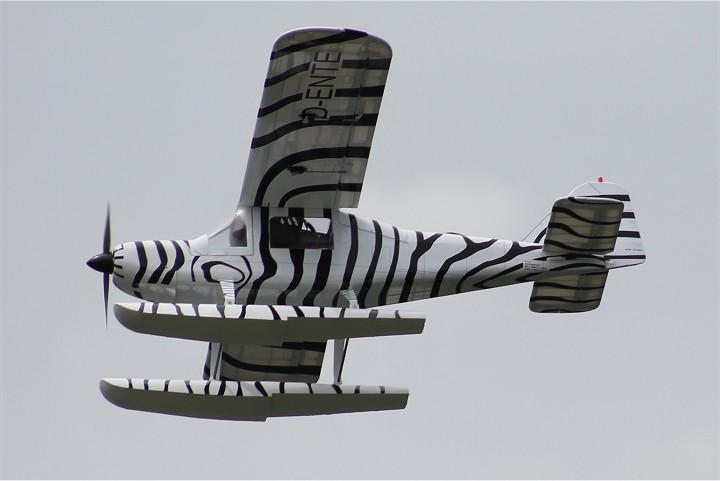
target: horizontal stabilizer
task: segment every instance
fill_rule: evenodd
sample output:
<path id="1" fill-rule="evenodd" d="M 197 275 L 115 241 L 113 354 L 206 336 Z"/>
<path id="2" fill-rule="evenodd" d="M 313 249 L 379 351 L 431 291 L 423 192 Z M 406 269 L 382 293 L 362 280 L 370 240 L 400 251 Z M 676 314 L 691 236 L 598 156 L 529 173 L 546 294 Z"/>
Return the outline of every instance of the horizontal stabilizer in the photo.
<path id="1" fill-rule="evenodd" d="M 365 309 L 330 308 L 298 306 L 187 304 L 142 302 L 138 303 L 119 303 L 114 305 L 114 312 L 119 321 L 127 328 L 136 332 L 185 339 L 238 344 L 261 344 L 280 345 L 285 342 L 295 342 L 411 334 L 420 334 L 424 329 L 425 315 L 417 312 Z"/>
<path id="2" fill-rule="evenodd" d="M 338 385 L 272 382 L 246 382 L 226 381 L 137 379 L 117 378 L 100 380 L 100 390 L 106 399 L 119 407 L 135 410 L 199 418 L 227 420 L 264 421 L 269 417 L 302 416 L 403 409 L 407 406 L 408 390 L 379 386 Z"/>
<path id="3" fill-rule="evenodd" d="M 609 271 L 602 271 L 593 273 L 570 275 L 550 278 L 546 281 L 536 281 L 533 287 L 529 307 L 533 312 L 546 313 L 559 313 L 586 312 L 597 308 L 600 304 L 604 288 Z"/>

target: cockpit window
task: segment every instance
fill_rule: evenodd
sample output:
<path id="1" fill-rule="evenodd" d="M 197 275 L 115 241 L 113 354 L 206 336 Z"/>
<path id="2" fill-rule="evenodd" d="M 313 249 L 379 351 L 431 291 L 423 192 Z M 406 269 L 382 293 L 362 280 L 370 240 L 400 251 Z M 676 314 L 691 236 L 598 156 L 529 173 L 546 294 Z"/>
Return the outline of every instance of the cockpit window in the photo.
<path id="1" fill-rule="evenodd" d="M 270 236 L 270 246 L 274 248 L 309 249 L 333 249 L 333 242 L 332 223 L 330 218 L 277 217 L 272 217 L 269 222 Z"/>
<path id="2" fill-rule="evenodd" d="M 230 246 L 237 247 L 247 247 L 247 227 L 245 221 L 241 215 L 238 212 L 231 223 L 230 234 Z"/>

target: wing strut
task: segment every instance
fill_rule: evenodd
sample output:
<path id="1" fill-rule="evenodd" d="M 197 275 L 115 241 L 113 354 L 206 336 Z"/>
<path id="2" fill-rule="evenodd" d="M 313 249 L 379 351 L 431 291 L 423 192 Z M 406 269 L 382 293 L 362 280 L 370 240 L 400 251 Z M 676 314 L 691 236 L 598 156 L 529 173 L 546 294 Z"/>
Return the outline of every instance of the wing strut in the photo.
<path id="1" fill-rule="evenodd" d="M 334 339 L 334 371 L 333 382 L 336 384 L 342 384 L 342 371 L 343 369 L 348 347 L 349 339 L 345 338 L 346 339 Z M 343 296 L 348 301 L 350 309 L 359 309 L 359 304 L 355 293 L 352 289 L 340 291 Z"/>
<path id="2" fill-rule="evenodd" d="M 212 380 L 221 380 L 221 372 L 223 348 L 223 343 L 211 342 L 209 355 L 210 363 L 210 373 L 209 378 Z M 220 280 L 220 286 L 223 293 L 225 305 L 235 305 L 235 293 L 233 281 Z"/>

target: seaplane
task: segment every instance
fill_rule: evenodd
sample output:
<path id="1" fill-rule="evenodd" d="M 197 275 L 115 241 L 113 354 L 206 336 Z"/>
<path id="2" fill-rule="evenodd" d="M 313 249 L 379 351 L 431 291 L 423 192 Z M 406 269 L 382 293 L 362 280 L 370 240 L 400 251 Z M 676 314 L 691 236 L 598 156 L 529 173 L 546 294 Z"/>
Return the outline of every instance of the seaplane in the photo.
<path id="1" fill-rule="evenodd" d="M 533 285 L 528 308 L 536 313 L 581 313 L 598 308 L 610 270 L 644 263 L 645 254 L 630 197 L 621 186 L 605 181 L 585 183 L 554 202 L 547 217 L 522 241 L 410 230 L 351 213 L 358 205 L 392 55 L 389 44 L 376 36 L 355 30 L 334 28 L 302 28 L 282 34 L 273 45 L 239 201 L 228 221 L 213 231 L 190 240 L 156 240 L 128 242 L 111 247 L 110 212 L 106 219 L 102 253 L 90 258 L 87 265 L 103 274 L 105 310 L 107 324 L 109 282 L 138 301 L 114 303 L 113 314 L 124 327 L 139 333 L 206 342 L 208 346 L 202 379 L 107 378 L 99 380 L 101 394 L 111 403 L 126 409 L 207 419 L 264 421 L 269 417 L 302 416 L 405 409 L 410 392 L 404 388 L 347 384 L 341 377 L 351 338 L 421 334 L 426 315 L 385 306 L 529 282 Z M 319 383 L 328 342 L 332 341 L 332 383 Z"/>

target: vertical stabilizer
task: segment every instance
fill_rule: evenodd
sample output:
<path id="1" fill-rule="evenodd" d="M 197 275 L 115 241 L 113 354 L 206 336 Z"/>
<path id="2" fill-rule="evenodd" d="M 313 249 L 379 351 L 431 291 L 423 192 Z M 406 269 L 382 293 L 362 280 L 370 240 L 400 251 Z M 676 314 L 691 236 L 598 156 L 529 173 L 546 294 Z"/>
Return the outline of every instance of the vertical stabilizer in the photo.
<path id="1" fill-rule="evenodd" d="M 624 205 L 622 219 L 620 224 L 616 242 L 613 251 L 605 255 L 609 268 L 617 268 L 640 264 L 645 261 L 645 253 L 635 213 L 629 194 L 624 188 L 617 184 L 605 182 L 594 182 L 582 184 L 572 191 L 570 197 L 604 198 L 622 201 Z"/>

